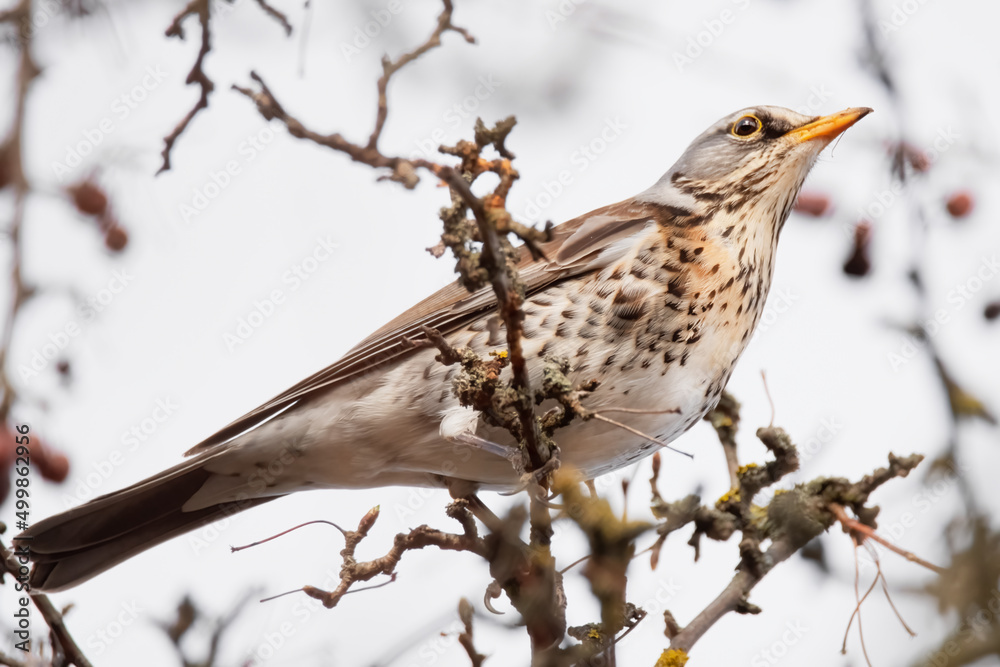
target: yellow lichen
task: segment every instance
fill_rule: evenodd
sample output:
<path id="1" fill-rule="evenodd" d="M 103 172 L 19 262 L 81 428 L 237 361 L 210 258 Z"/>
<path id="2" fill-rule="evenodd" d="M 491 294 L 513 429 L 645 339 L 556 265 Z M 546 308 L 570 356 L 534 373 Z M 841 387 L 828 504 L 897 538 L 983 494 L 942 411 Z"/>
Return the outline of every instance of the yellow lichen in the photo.
<path id="1" fill-rule="evenodd" d="M 591 628 L 587 634 L 588 638 L 595 640 L 601 640 L 601 634 L 597 628 Z"/>
<path id="2" fill-rule="evenodd" d="M 740 497 L 739 490 L 734 488 L 724 494 L 717 500 L 716 505 L 717 506 L 725 504 L 731 501 L 740 502 Z"/>
<path id="3" fill-rule="evenodd" d="M 741 476 L 749 471 L 758 467 L 756 463 L 749 463 L 739 467 L 736 474 Z"/>
<path id="4" fill-rule="evenodd" d="M 689 656 L 684 650 L 668 649 L 661 654 L 654 667 L 683 667 L 688 662 Z"/>
<path id="5" fill-rule="evenodd" d="M 494 357 L 501 359 L 506 359 L 508 355 L 508 350 L 496 350 L 489 353 L 489 354 Z"/>

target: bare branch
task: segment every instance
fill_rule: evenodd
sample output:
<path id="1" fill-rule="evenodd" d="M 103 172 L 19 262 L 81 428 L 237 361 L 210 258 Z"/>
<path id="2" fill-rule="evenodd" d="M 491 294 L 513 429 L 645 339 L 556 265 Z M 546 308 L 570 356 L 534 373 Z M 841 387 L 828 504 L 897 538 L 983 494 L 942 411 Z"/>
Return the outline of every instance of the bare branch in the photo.
<path id="1" fill-rule="evenodd" d="M 378 98 L 378 105 L 374 129 L 370 136 L 366 147 L 370 149 L 377 149 L 377 145 L 388 116 L 387 87 L 392 75 L 405 66 L 417 59 L 425 53 L 441 44 L 441 36 L 448 31 L 456 32 L 462 35 L 468 43 L 475 43 L 475 39 L 466 29 L 454 26 L 451 21 L 453 12 L 452 0 L 443 0 L 444 8 L 437 20 L 437 26 L 425 42 L 410 52 L 405 53 L 394 62 L 385 55 L 382 60 L 383 73 L 377 82 Z"/>
<path id="2" fill-rule="evenodd" d="M 939 574 L 943 574 L 947 569 L 935 565 L 893 544 L 880 536 L 870 527 L 853 518 L 849 517 L 843 507 L 835 503 L 831 503 L 828 508 L 843 526 L 845 532 L 851 533 L 859 543 L 865 539 L 871 539 L 908 560 Z"/>
<path id="3" fill-rule="evenodd" d="M 379 507 L 374 508 L 362 518 L 356 531 L 345 532 L 345 546 L 341 553 L 343 561 L 340 584 L 332 591 L 325 591 L 312 586 L 304 586 L 301 590 L 312 598 L 320 600 L 327 609 L 336 606 L 344 595 L 348 594 L 353 584 L 369 580 L 381 574 L 394 576 L 396 567 L 406 551 L 433 546 L 443 550 L 468 551 L 485 557 L 486 549 L 485 543 L 478 535 L 466 501 L 457 501 L 448 506 L 448 514 L 463 526 L 463 534 L 447 533 L 422 525 L 406 533 L 396 535 L 392 548 L 383 556 L 369 561 L 357 562 L 354 555 L 358 546 L 367 536 L 379 515 Z"/>
<path id="4" fill-rule="evenodd" d="M 471 661 L 472 667 L 481 667 L 486 657 L 476 651 L 473 641 L 473 629 L 472 620 L 474 612 L 473 607 L 466 598 L 461 598 L 458 607 L 460 619 L 464 626 L 464 631 L 459 635 L 458 639 Z"/>
<path id="5" fill-rule="evenodd" d="M 41 614 L 66 658 L 69 663 L 81 667 L 91 667 L 91 664 L 73 638 L 65 625 L 62 615 L 55 607 L 47 595 L 40 593 L 31 593 L 30 598 Z M 21 583 L 25 583 L 27 579 L 27 557 L 22 564 L 17 556 L 0 541 L 0 556 L 4 570 Z"/>
<path id="6" fill-rule="evenodd" d="M 185 81 L 189 85 L 197 82 L 200 88 L 199 97 L 194 106 L 182 119 L 171 133 L 165 137 L 162 152 L 163 162 L 157 174 L 171 169 L 171 152 L 175 143 L 201 109 L 208 108 L 209 97 L 215 86 L 214 82 L 207 76 L 203 69 L 204 60 L 211 48 L 210 11 L 210 0 L 190 0 L 186 7 L 177 14 L 165 33 L 167 37 L 177 37 L 183 40 L 185 36 L 182 23 L 189 16 L 197 16 L 201 29 L 201 43 L 195 62 Z"/>
<path id="7" fill-rule="evenodd" d="M 286 14 L 278 10 L 268 3 L 267 0 L 255 0 L 256 2 L 266 14 L 273 18 L 282 26 L 286 33 L 286 36 L 291 36 L 293 30 L 292 26 L 288 20 Z"/>

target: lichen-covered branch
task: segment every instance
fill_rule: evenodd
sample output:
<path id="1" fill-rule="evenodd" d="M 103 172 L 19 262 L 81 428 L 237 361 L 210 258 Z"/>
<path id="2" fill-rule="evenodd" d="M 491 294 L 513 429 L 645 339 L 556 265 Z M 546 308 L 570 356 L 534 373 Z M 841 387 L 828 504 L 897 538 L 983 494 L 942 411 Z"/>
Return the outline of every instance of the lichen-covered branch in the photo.
<path id="1" fill-rule="evenodd" d="M 869 495 L 877 488 L 891 479 L 908 475 L 924 458 L 918 454 L 905 457 L 889 456 L 889 467 L 882 468 L 854 483 L 842 478 L 819 478 L 776 493 L 762 515 L 758 512 L 749 512 L 750 502 L 760 489 L 771 484 L 789 471 L 791 463 L 798 460 L 793 446 L 780 429 L 770 427 L 758 430 L 758 436 L 776 455 L 776 460 L 764 465 L 742 469 L 739 497 L 723 498 L 718 505 L 735 514 L 744 538 L 740 545 L 742 558 L 737 573 L 723 591 L 685 627 L 679 629 L 670 642 L 670 649 L 687 653 L 710 628 L 728 612 L 757 613 L 761 610 L 749 601 L 749 594 L 759 581 L 781 563 L 835 523 L 839 519 L 830 508 L 832 504 L 849 505 L 858 516 L 874 517 L 879 508 L 866 506 Z M 771 545 L 762 553 L 758 547 L 763 538 L 770 539 Z"/>

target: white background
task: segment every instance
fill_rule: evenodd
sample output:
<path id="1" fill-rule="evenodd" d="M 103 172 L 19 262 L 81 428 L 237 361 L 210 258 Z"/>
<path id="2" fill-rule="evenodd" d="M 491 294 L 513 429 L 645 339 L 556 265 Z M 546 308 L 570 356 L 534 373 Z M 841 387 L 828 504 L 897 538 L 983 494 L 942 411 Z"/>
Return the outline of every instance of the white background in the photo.
<path id="1" fill-rule="evenodd" d="M 367 46 L 347 59 L 344 49 L 386 3 L 313 3 L 308 39 L 302 47 L 302 2 L 281 2 L 297 29 L 291 39 L 250 0 L 241 0 L 213 20 L 213 49 L 205 64 L 217 91 L 175 147 L 172 170 L 155 178 L 163 138 L 194 103 L 197 92 L 183 83 L 197 51 L 199 28 L 189 18 L 186 42 L 162 36 L 181 3 L 112 3 L 84 20 L 56 14 L 35 35 L 42 73 L 29 98 L 25 153 L 33 194 L 25 232 L 26 273 L 46 290 L 20 320 L 10 362 L 13 373 L 69 321 L 79 319 L 76 300 L 98 296 L 118 270 L 134 278 L 65 350 L 75 381 L 63 388 L 52 366 L 20 383 L 25 396 L 45 398 L 48 410 L 24 402 L 14 416 L 72 457 L 71 475 L 61 487 L 33 480 L 35 520 L 67 508 L 121 442 L 124 432 L 151 416 L 159 399 L 180 406 L 95 489 L 108 493 L 176 463 L 184 450 L 241 414 L 330 362 L 393 315 L 452 279 L 450 259 L 435 260 L 422 249 L 436 243 L 447 192 L 426 178 L 415 192 L 377 181 L 374 171 L 266 124 L 248 100 L 229 89 L 258 70 L 287 108 L 311 128 L 363 142 L 372 128 L 379 56 L 395 55 L 425 39 L 440 8 L 436 2 L 409 0 Z M 859 210 L 885 197 L 891 184 L 884 144 L 903 133 L 928 150 L 940 132 L 957 136 L 912 195 L 927 203 L 932 227 L 926 273 L 931 304 L 950 315 L 935 339 L 961 383 L 999 411 L 997 327 L 982 320 L 982 305 L 1000 295 L 995 277 L 961 307 L 948 295 L 1000 249 L 998 172 L 997 4 L 989 1 L 876 3 L 876 15 L 894 28 L 884 37 L 901 90 L 906 126 L 899 127 L 883 89 L 862 69 L 859 8 L 848 2 L 562 2 L 528 2 L 488 3 L 459 0 L 454 20 L 478 37 L 474 47 L 456 35 L 394 79 L 383 151 L 408 155 L 440 129 L 448 142 L 470 136 L 475 114 L 490 122 L 514 113 L 520 120 L 509 142 L 522 177 L 511 195 L 510 210 L 522 215 L 563 169 L 573 180 L 538 216 L 557 222 L 635 194 L 657 179 L 695 136 L 719 117 L 752 104 L 775 104 L 819 114 L 862 104 L 876 110 L 821 157 L 806 188 L 831 194 L 837 211 L 822 221 L 793 215 L 783 234 L 768 314 L 728 387 L 743 403 L 743 460 L 765 459 L 752 431 L 771 420 L 759 373 L 766 368 L 779 424 L 813 453 L 783 486 L 824 474 L 858 477 L 885 463 L 888 452 L 937 454 L 944 448 L 948 408 L 924 353 L 893 369 L 888 357 L 904 347 L 897 325 L 914 319 L 916 300 L 904 276 L 911 250 L 909 205 L 896 198 L 874 221 L 873 275 L 850 281 L 840 271 Z M 71 591 L 55 595 L 75 636 L 96 665 L 178 665 L 157 620 L 169 618 L 185 592 L 213 616 L 225 613 L 251 585 L 270 595 L 307 584 L 330 588 L 339 568 L 340 533 L 316 526 L 237 555 L 227 549 L 320 517 L 352 527 L 370 507 L 381 504 L 382 516 L 357 556 L 381 556 L 395 533 L 426 522 L 447 529 L 445 492 L 380 489 L 297 494 L 235 518 L 221 530 L 174 540 Z M 479 605 L 490 576 L 473 555 L 429 551 L 406 554 L 394 585 L 348 597 L 334 610 L 314 610 L 300 594 L 245 609 L 222 645 L 222 666 L 265 657 L 267 665 L 468 665 L 454 634 L 457 600 L 463 594 Z M 822 539 L 833 568 L 829 577 L 797 556 L 767 577 L 751 596 L 764 614 L 725 617 L 694 649 L 692 665 L 863 665 L 856 631 L 841 657 L 840 642 L 854 604 L 852 545 L 836 529 Z M 652 665 L 665 646 L 661 610 L 668 608 L 685 624 L 724 587 L 738 558 L 735 539 L 723 544 L 706 541 L 696 565 L 684 531 L 668 540 L 657 572 L 640 558 L 630 571 L 630 599 L 652 613 L 619 647 L 620 665 Z M 879 665 L 905 665 L 934 648 L 957 619 L 938 616 L 932 599 L 915 592 L 934 576 L 889 553 L 882 560 L 897 605 L 919 636 L 909 640 L 881 595 L 874 592 L 863 611 L 869 656 Z M 925 558 L 945 565 L 944 525 L 959 509 L 954 481 L 925 487 L 922 471 L 878 491 L 882 527 Z M 696 458 L 666 455 L 661 489 L 669 499 L 699 490 L 709 502 L 729 487 L 720 449 L 709 426 L 700 423 L 678 442 Z M 131 239 L 124 255 L 106 254 L 94 225 L 74 211 L 59 189 L 96 168 Z M 974 424 L 964 429 L 963 465 L 981 500 L 997 509 L 993 479 L 1000 463 L 996 430 Z M 504 617 L 477 616 L 477 645 L 492 665 L 527 664 L 528 648 L 512 610 Z M 224 339 L 275 288 L 288 298 L 247 341 L 230 351 Z M 107 116 L 115 125 L 84 163 L 60 181 L 52 168 Z M 313 252 L 321 236 L 338 244 L 337 252 L 295 291 L 281 277 Z M 185 222 L 180 212 L 231 159 L 242 169 L 202 212 Z M 598 608 L 581 576 L 567 577 L 571 625 L 595 620 Z M 978 208 L 960 224 L 947 219 L 941 201 L 958 186 L 974 191 Z M 124 119 L 111 106 L 140 84 L 149 66 L 167 74 Z M 618 475 L 635 476 L 629 515 L 648 518 L 648 460 Z M 578 149 L 599 137 L 609 119 L 626 128 L 581 170 Z M 569 564 L 586 548 L 571 526 L 561 526 L 555 546 L 560 563 Z M 14 51 L 0 50 L 3 91 L 13 91 Z M 676 63 L 698 34 L 705 45 L 691 63 Z M 623 503 L 616 479 L 602 487 L 617 507 Z M 248 162 L 247 138 L 270 142 Z M 10 588 L 3 587 L 2 609 L 14 608 Z M 511 501 L 486 495 L 497 511 Z"/>

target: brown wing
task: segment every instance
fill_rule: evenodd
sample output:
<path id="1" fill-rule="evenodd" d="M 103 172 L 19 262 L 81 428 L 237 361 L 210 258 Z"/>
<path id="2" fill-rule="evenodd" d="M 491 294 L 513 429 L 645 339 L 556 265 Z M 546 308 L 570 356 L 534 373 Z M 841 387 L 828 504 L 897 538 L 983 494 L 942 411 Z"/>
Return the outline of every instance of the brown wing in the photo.
<path id="1" fill-rule="evenodd" d="M 186 455 L 199 453 L 251 429 L 297 402 L 412 353 L 414 348 L 402 339 L 418 341 L 426 338 L 422 331 L 423 326 L 436 329 L 446 336 L 497 304 L 491 287 L 470 294 L 456 282 L 428 297 L 382 327 L 349 351 L 344 357 L 239 418 L 188 451 Z M 661 206 L 628 200 L 591 212 L 555 227 L 552 240 L 541 247 L 547 260 L 534 262 L 526 248 L 520 248 L 519 273 L 529 296 L 557 282 L 606 265 L 618 258 L 613 252 L 601 253 L 617 241 L 635 233 L 651 222 L 669 214 Z"/>

